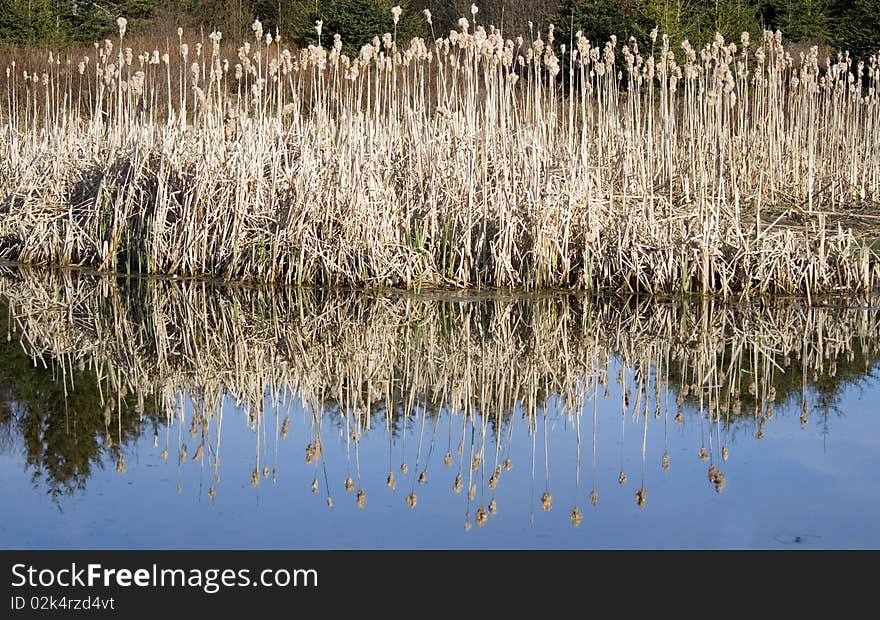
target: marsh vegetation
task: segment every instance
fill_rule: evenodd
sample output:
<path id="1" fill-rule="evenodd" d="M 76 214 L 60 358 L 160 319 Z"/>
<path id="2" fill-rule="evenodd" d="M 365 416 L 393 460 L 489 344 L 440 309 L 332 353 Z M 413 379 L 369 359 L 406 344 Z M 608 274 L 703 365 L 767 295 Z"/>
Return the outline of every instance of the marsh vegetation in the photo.
<path id="1" fill-rule="evenodd" d="M 349 286 L 611 289 L 624 292 L 787 293 L 870 292 L 880 271 L 874 244 L 880 185 L 880 70 L 876 55 L 858 63 L 844 53 L 825 58 L 816 46 L 793 58 L 778 32 L 729 42 L 720 35 L 700 49 L 652 31 L 648 49 L 634 40 L 592 41 L 578 31 L 562 42 L 549 30 L 511 39 L 496 27 L 479 25 L 476 7 L 453 31 L 398 44 L 394 28 L 347 56 L 340 38 L 315 27 L 318 44 L 298 50 L 254 21 L 251 38 L 230 49 L 220 33 L 178 32 L 177 39 L 153 50 L 127 47 L 126 25 L 84 57 L 49 55 L 34 66 L 8 65 L 0 134 L 0 257 L 40 265 L 81 265 L 116 273 L 133 272 L 298 284 Z"/>

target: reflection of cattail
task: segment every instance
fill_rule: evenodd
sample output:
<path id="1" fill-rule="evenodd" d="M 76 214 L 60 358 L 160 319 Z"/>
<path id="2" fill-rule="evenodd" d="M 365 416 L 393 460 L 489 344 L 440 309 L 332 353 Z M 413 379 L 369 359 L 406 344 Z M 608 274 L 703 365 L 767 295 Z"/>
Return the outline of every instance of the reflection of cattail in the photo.
<path id="1" fill-rule="evenodd" d="M 252 486 L 256 487 L 259 483 L 260 480 L 258 468 L 255 467 L 252 472 L 250 479 L 250 482 Z"/>
<path id="2" fill-rule="evenodd" d="M 354 490 L 354 485 L 353 481 L 351 477 L 347 477 L 344 482 L 344 487 L 347 492 L 350 492 Z"/>
<path id="3" fill-rule="evenodd" d="M 318 493 L 319 489 L 318 481 L 316 477 L 312 482 L 311 485 L 311 489 L 312 493 Z"/>
<path id="4" fill-rule="evenodd" d="M 418 482 L 421 486 L 422 485 L 426 484 L 427 479 L 426 476 L 426 470 L 423 470 L 420 474 L 418 478 Z"/>
<path id="5" fill-rule="evenodd" d="M 331 497 L 329 495 L 326 499 L 326 503 L 329 508 L 332 508 L 333 506 L 333 502 Z"/>
<path id="6" fill-rule="evenodd" d="M 723 461 L 727 461 L 729 456 L 729 450 L 727 446 L 723 446 L 725 447 L 722 447 L 722 459 Z"/>
<path id="7" fill-rule="evenodd" d="M 413 492 L 406 497 L 406 504 L 412 509 L 414 509 L 417 503 L 417 497 L 416 493 Z"/>
<path id="8" fill-rule="evenodd" d="M 475 497 L 477 489 L 476 483 L 472 483 L 470 487 L 469 486 L 468 497 L 469 500 L 473 500 Z"/>
<path id="9" fill-rule="evenodd" d="M 213 485 L 209 487 L 208 494 L 209 498 L 213 501 L 215 500 L 216 496 L 216 492 L 215 485 L 214 487 Z"/>
<path id="10" fill-rule="evenodd" d="M 158 432 L 154 432 L 153 443 L 154 447 L 158 447 L 159 441 L 159 437 Z"/>
<path id="11" fill-rule="evenodd" d="M 661 465 L 663 470 L 669 470 L 670 466 L 670 457 L 668 453 L 663 453 L 661 461 Z"/>
<path id="12" fill-rule="evenodd" d="M 506 471 L 510 471 L 512 468 L 512 463 L 510 459 L 509 458 L 505 460 L 503 464 L 505 472 Z"/>
<path id="13" fill-rule="evenodd" d="M 704 461 L 708 459 L 708 454 L 706 449 L 705 446 L 701 446 L 700 451 L 699 449 L 698 457 L 699 459 Z"/>
<path id="14" fill-rule="evenodd" d="M 196 462 L 200 461 L 203 456 L 203 445 L 200 444 L 197 449 L 196 452 L 193 457 L 193 461 Z"/>
<path id="15" fill-rule="evenodd" d="M 408 466 L 406 463 L 402 463 L 400 467 L 400 472 L 404 475 L 406 475 L 408 472 Z"/>
<path id="16" fill-rule="evenodd" d="M 674 422 L 677 424 L 681 424 L 683 421 L 683 415 L 681 410 L 678 410 L 674 418 Z"/>
<path id="17" fill-rule="evenodd" d="M 640 508 L 644 508 L 646 503 L 646 496 L 647 492 L 645 487 L 641 487 L 643 488 L 638 489 L 636 493 L 636 498 L 637 504 Z"/>
<path id="18" fill-rule="evenodd" d="M 571 522 L 573 527 L 579 527 L 583 519 L 583 516 L 581 511 L 576 505 L 571 512 L 570 517 Z"/>
<path id="19" fill-rule="evenodd" d="M 478 526 L 481 527 L 485 525 L 487 521 L 488 517 L 487 512 L 482 506 L 477 509 L 475 516 L 475 520 Z"/>
<path id="20" fill-rule="evenodd" d="M 118 474 L 124 474 L 126 471 L 126 464 L 124 455 L 120 455 L 117 461 L 116 470 Z"/>
<path id="21" fill-rule="evenodd" d="M 618 483 L 622 485 L 626 483 L 628 479 L 627 474 L 623 471 L 621 471 L 618 478 Z"/>
<path id="22" fill-rule="evenodd" d="M 163 460 L 167 460 L 168 454 L 168 450 L 166 449 L 164 449 L 160 455 Z"/>
<path id="23" fill-rule="evenodd" d="M 393 471 L 390 471 L 386 480 L 386 484 L 389 488 L 394 489 L 396 488 L 397 484 L 394 475 Z"/>
<path id="24" fill-rule="evenodd" d="M 471 530 L 472 526 L 471 522 L 468 520 L 467 520 L 464 525 L 464 528 L 466 532 L 469 532 Z"/>
<path id="25" fill-rule="evenodd" d="M 263 470 L 263 476 L 264 478 L 268 478 L 270 471 L 268 467 L 266 465 Z"/>
<path id="26" fill-rule="evenodd" d="M 460 493 L 462 489 L 462 477 L 460 473 L 456 475 L 453 486 L 453 493 Z"/>
<path id="27" fill-rule="evenodd" d="M 598 492 L 594 489 L 593 491 L 592 489 L 590 496 L 590 500 L 592 505 L 595 506 L 598 504 L 599 497 Z"/>
<path id="28" fill-rule="evenodd" d="M 180 447 L 179 458 L 180 462 L 185 462 L 187 459 L 187 447 L 185 443 Z"/>
<path id="29" fill-rule="evenodd" d="M 544 512 L 549 512 L 552 508 L 552 495 L 549 491 L 545 491 L 541 497 L 541 507 Z"/>
<path id="30" fill-rule="evenodd" d="M 356 504 L 359 509 L 363 509 L 366 505 L 366 495 L 364 489 L 358 489 L 356 499 Z"/>
<path id="31" fill-rule="evenodd" d="M 493 499 L 489 502 L 488 507 L 488 511 L 490 515 L 495 515 L 497 512 L 497 503 L 495 499 Z"/>
<path id="32" fill-rule="evenodd" d="M 450 466 L 453 462 L 453 458 L 450 452 L 448 451 L 447 451 L 444 456 L 443 462 L 445 466 Z"/>
<path id="33" fill-rule="evenodd" d="M 474 470 L 478 469 L 480 465 L 481 461 L 481 456 L 482 455 L 478 454 L 472 458 L 471 465 L 471 469 Z"/>
<path id="34" fill-rule="evenodd" d="M 290 425 L 290 420 L 287 416 L 282 423 L 280 433 L 282 440 L 288 436 Z"/>

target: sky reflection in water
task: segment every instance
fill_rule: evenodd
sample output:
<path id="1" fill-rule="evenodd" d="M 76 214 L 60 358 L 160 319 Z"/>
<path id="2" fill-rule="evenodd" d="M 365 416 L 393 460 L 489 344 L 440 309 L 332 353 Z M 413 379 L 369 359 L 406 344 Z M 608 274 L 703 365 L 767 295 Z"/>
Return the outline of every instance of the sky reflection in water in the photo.
<path id="1" fill-rule="evenodd" d="M 1 325 L 11 338 L 0 345 L 0 478 L 7 499 L 0 508 L 0 546 L 6 548 L 876 548 L 880 545 L 880 421 L 876 409 L 880 317 L 877 310 L 803 307 L 792 302 L 765 307 L 585 299 L 563 296 L 374 296 L 217 287 L 210 284 L 136 280 L 115 282 L 84 276 L 23 272 L 9 268 L 0 273 Z"/>

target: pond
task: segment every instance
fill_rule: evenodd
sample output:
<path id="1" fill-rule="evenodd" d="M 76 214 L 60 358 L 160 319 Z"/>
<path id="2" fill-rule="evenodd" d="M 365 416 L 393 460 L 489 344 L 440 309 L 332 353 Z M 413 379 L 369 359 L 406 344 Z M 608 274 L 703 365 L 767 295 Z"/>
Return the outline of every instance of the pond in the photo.
<path id="1" fill-rule="evenodd" d="M 233 286 L 201 281 L 101 277 L 79 272 L 45 272 L 0 265 L 0 477 L 5 499 L 0 508 L 0 549 L 309 549 L 880 548 L 880 383 L 880 306 L 854 299 L 810 306 L 799 300 L 725 302 L 719 299 L 666 300 L 566 294 L 354 292 Z"/>

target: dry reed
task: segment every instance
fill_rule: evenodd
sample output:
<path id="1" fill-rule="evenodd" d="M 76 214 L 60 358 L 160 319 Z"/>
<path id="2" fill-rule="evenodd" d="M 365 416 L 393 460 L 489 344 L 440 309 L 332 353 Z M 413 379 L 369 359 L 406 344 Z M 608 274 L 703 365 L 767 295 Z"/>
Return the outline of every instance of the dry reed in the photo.
<path id="1" fill-rule="evenodd" d="M 141 272 L 325 285 L 612 289 L 664 293 L 687 291 L 733 293 L 869 291 L 877 281 L 880 265 L 869 243 L 878 216 L 863 209 L 880 201 L 880 68 L 876 57 L 856 65 L 845 55 L 821 59 L 816 48 L 796 59 L 787 54 L 777 31 L 756 42 L 715 40 L 700 50 L 659 37 L 651 50 L 640 50 L 634 42 L 554 41 L 553 30 L 530 41 L 505 39 L 502 32 L 461 21 L 459 29 L 430 42 L 417 38 L 404 47 L 385 33 L 349 59 L 331 32 L 321 35 L 325 46 L 296 50 L 255 22 L 252 37 L 229 59 L 218 32 L 194 40 L 179 30 L 178 40 L 162 49 L 131 49 L 121 26 L 118 38 L 97 43 L 89 58 L 49 56 L 43 66 L 8 66 L 4 102 L 0 109 L 0 257 L 35 264 L 83 265 L 111 272 Z"/>

